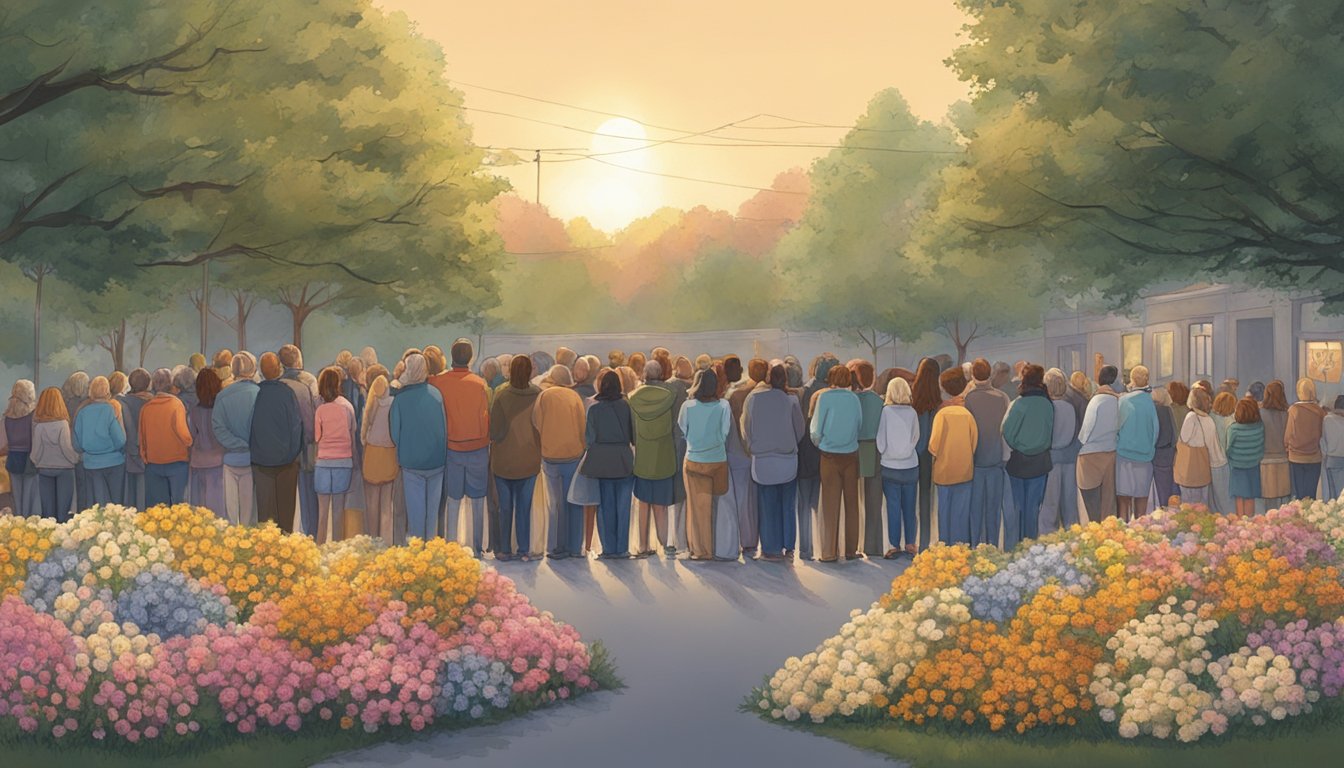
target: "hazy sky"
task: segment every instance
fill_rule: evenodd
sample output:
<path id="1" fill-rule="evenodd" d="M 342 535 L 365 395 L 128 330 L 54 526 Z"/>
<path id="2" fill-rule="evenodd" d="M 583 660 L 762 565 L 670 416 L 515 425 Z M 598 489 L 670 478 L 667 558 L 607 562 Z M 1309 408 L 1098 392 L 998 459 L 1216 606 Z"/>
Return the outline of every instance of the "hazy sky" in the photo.
<path id="1" fill-rule="evenodd" d="M 466 105 L 597 131 L 608 117 L 481 90 L 472 84 L 628 116 L 642 123 L 649 140 L 669 139 L 765 114 L 830 125 L 853 124 L 875 92 L 886 87 L 899 87 L 919 116 L 938 121 L 966 89 L 942 63 L 956 45 L 964 18 L 948 0 L 857 0 L 841 3 L 746 0 L 685 0 L 675 4 L 634 0 L 484 0 L 380 0 L 386 8 L 405 10 L 425 35 L 440 42 L 447 53 L 448 75 L 466 94 Z M 562 219 L 583 216 L 610 230 L 664 205 L 686 208 L 701 204 L 733 210 L 755 190 L 661 177 L 585 160 L 542 164 L 541 202 Z M 768 187 L 779 170 L 809 165 L 825 148 L 664 145 L 602 157 L 606 162 L 661 173 L 756 187 Z M 479 143 L 490 146 L 580 152 L 629 150 L 648 144 L 478 112 L 469 114 Z M 778 143 L 833 144 L 845 131 L 835 128 L 763 128 L 800 124 L 759 116 L 740 126 L 685 140 L 705 142 L 741 137 Z M 518 194 L 532 200 L 536 190 L 535 164 L 506 171 Z M 602 128 L 604 133 L 636 138 L 641 127 L 622 122 Z M 566 155 L 543 152 L 543 159 L 564 160 Z"/>

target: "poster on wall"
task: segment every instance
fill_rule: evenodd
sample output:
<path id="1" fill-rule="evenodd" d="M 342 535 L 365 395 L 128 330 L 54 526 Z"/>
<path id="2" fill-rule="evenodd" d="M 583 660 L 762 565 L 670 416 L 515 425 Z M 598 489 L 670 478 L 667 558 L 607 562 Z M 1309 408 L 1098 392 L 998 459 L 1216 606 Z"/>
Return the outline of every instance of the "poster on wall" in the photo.
<path id="1" fill-rule="evenodd" d="M 1306 344 L 1307 363 L 1307 376 L 1312 380 L 1329 383 L 1339 383 L 1341 375 L 1341 365 L 1344 360 L 1342 349 L 1343 344 L 1338 341 L 1313 341 Z"/>

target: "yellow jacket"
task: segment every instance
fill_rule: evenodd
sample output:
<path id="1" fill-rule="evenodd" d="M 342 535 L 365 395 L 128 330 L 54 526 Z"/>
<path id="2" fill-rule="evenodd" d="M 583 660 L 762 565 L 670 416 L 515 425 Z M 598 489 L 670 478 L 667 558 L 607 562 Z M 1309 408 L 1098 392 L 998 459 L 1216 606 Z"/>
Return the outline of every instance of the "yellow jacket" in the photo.
<path id="1" fill-rule="evenodd" d="M 929 453 L 935 457 L 932 479 L 936 485 L 953 485 L 971 481 L 974 470 L 974 456 L 978 439 L 978 431 L 973 415 L 958 401 L 943 404 L 935 414 L 929 444 Z"/>

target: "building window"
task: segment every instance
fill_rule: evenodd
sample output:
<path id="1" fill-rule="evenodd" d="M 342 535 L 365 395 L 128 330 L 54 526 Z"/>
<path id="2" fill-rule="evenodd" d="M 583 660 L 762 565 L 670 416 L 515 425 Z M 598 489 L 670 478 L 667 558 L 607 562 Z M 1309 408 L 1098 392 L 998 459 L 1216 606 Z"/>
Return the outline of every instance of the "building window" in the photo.
<path id="1" fill-rule="evenodd" d="M 1190 336 L 1190 369 L 1189 374 L 1191 379 L 1211 378 L 1213 374 L 1213 325 L 1210 321 L 1201 323 L 1193 323 L 1189 326 Z"/>
<path id="2" fill-rule="evenodd" d="M 1130 380 L 1129 373 L 1135 367 L 1142 364 L 1142 348 L 1143 334 L 1139 332 L 1122 335 L 1121 355 L 1123 379 L 1126 383 Z"/>
<path id="3" fill-rule="evenodd" d="M 1337 341 L 1307 341 L 1305 349 L 1307 360 L 1307 377 L 1313 380 L 1325 383 L 1338 383 L 1341 379 L 1341 364 L 1344 360 L 1344 345 Z"/>
<path id="4" fill-rule="evenodd" d="M 1163 381 L 1173 378 L 1175 374 L 1174 367 L 1174 331 L 1165 331 L 1155 333 L 1153 337 L 1154 343 L 1154 358 L 1156 369 L 1154 373 L 1156 381 Z"/>

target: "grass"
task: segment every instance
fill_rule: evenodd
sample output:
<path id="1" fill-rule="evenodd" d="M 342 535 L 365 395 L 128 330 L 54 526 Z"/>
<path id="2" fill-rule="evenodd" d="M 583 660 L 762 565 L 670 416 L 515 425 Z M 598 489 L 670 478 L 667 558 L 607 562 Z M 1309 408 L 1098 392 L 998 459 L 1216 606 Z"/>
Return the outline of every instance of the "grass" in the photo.
<path id="1" fill-rule="evenodd" d="M 465 722 L 444 720 L 420 732 L 402 729 L 370 734 L 358 729 L 343 731 L 334 723 L 318 722 L 298 733 L 263 732 L 246 736 L 223 732 L 206 734 L 187 742 L 165 742 L 130 745 L 122 743 L 100 745 L 89 740 L 60 742 L 21 733 L 10 719 L 0 723 L 0 764 L 20 768 L 166 768 L 189 765 L 193 768 L 233 768 L 250 765 L 272 768 L 306 768 L 339 753 L 390 742 L 401 743 L 424 740 L 444 733 L 505 721 L 521 713 L 505 712 L 482 720 Z M 590 676 L 600 685 L 599 690 L 617 690 L 625 688 L 608 650 L 598 641 L 591 645 Z"/>
<path id="2" fill-rule="evenodd" d="M 790 726 L 912 764 L 918 768 L 1036 768 L 1046 766 L 1101 768 L 1249 768 L 1337 765 L 1344 745 L 1344 709 L 1332 708 L 1263 729 L 1244 729 L 1220 738 L 1209 737 L 1202 743 L 1188 745 L 1147 739 L 1083 738 L 1062 733 L 1023 737 L 957 732 L 918 731 L 895 724 L 799 724 Z"/>

